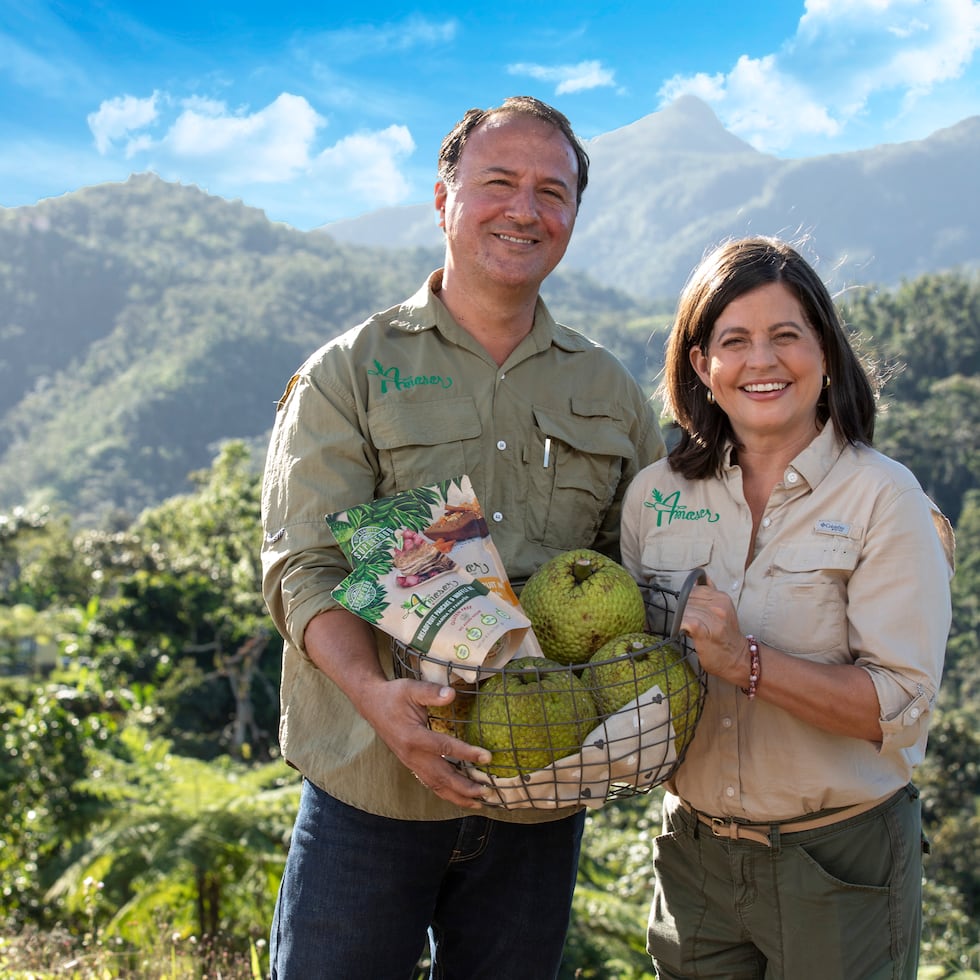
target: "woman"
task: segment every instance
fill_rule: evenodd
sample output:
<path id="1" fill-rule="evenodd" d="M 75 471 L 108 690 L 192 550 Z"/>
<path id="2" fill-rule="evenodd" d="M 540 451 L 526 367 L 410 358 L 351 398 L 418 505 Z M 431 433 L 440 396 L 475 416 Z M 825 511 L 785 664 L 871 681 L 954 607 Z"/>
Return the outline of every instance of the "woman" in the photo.
<path id="1" fill-rule="evenodd" d="M 664 833 L 655 844 L 656 877 L 647 944 L 661 978 L 697 977 L 817 980 L 915 977 L 921 918 L 921 821 L 912 768 L 922 760 L 949 632 L 953 545 L 950 527 L 906 468 L 872 449 L 876 393 L 850 344 L 825 285 L 793 247 L 772 238 L 730 240 L 706 257 L 684 288 L 668 347 L 662 394 L 682 433 L 670 456 L 643 469 L 627 491 L 622 520 L 622 559 L 636 579 L 676 590 L 690 568 L 704 568 L 708 583 L 694 588 L 681 619 L 709 679 L 703 716 L 687 755 L 664 795 Z"/>

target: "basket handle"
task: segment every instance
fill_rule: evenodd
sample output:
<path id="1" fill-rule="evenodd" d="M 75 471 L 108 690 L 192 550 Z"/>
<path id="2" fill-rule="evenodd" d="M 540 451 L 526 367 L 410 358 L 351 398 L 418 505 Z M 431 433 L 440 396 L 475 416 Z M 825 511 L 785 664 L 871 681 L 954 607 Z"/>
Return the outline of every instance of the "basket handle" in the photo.
<path id="1" fill-rule="evenodd" d="M 699 568 L 689 572 L 679 591 L 671 630 L 669 635 L 671 640 L 678 640 L 681 632 L 680 626 L 684 611 L 691 592 L 696 584 L 704 584 L 708 581 L 705 571 Z"/>

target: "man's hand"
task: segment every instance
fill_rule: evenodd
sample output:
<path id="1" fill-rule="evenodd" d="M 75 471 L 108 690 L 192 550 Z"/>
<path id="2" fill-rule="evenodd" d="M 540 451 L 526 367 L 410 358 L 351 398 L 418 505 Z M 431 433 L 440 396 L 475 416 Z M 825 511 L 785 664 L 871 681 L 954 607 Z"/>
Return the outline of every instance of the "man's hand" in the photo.
<path id="1" fill-rule="evenodd" d="M 445 706 L 452 702 L 456 694 L 453 688 L 422 681 L 402 679 L 384 681 L 367 703 L 358 704 L 358 709 L 392 751 L 423 785 L 443 799 L 458 806 L 472 808 L 481 806 L 485 787 L 462 774 L 448 759 L 486 765 L 492 757 L 489 751 L 448 735 L 430 730 L 427 724 L 428 706 Z"/>
<path id="2" fill-rule="evenodd" d="M 310 660 L 345 693 L 361 716 L 371 725 L 396 756 L 429 790 L 454 805 L 474 809 L 480 807 L 487 788 L 463 775 L 447 758 L 482 764 L 490 762 L 491 752 L 447 735 L 430 730 L 427 725 L 428 705 L 448 705 L 456 695 L 452 688 L 427 682 L 405 679 L 389 680 L 379 664 L 373 629 L 367 623 L 346 610 L 338 609 L 316 615 L 307 626 L 304 639 Z"/>

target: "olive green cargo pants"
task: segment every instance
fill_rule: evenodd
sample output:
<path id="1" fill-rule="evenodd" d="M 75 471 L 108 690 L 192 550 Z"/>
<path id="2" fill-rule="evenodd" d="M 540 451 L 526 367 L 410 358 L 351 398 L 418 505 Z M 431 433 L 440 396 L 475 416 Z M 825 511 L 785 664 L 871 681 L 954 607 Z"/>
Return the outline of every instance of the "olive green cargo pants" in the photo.
<path id="1" fill-rule="evenodd" d="M 792 834 L 774 833 L 772 845 L 718 838 L 685 809 L 665 806 L 664 833 L 654 844 L 654 896 L 650 912 L 647 947 L 661 979 L 702 978 L 738 980 L 916 980 L 921 923 L 922 830 L 918 791 L 911 785 L 872 810 L 824 828 Z"/>

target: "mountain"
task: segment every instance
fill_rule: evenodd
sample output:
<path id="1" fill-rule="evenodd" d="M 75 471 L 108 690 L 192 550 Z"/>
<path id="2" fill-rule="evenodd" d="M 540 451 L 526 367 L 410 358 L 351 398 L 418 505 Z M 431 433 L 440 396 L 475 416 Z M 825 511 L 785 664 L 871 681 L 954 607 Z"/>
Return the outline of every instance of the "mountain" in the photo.
<path id="1" fill-rule="evenodd" d="M 260 460 L 279 398 L 291 374 L 313 350 L 374 312 L 395 304 L 414 291 L 443 258 L 441 249 L 382 250 L 341 244 L 330 237 L 270 222 L 261 211 L 146 174 L 124 182 L 93 186 L 28 207 L 0 210 L 0 513 L 20 505 L 60 504 L 86 523 L 99 523 L 118 510 L 129 515 L 191 487 L 187 475 L 210 465 L 220 442 L 234 437 L 252 443 Z M 546 296 L 558 316 L 587 328 L 630 362 L 643 364 L 643 342 L 620 330 L 624 322 L 647 312 L 630 299 L 569 272 L 548 279 Z"/>
<path id="2" fill-rule="evenodd" d="M 833 288 L 870 283 L 892 285 L 928 272 L 980 267 L 980 196 L 974 192 L 976 161 L 980 156 L 980 116 L 971 118 L 920 141 L 883 145 L 867 150 L 788 161 L 759 152 L 724 129 L 707 104 L 686 95 L 664 109 L 585 143 L 591 159 L 590 180 L 563 267 L 585 271 L 602 283 L 646 299 L 674 297 L 707 247 L 728 237 L 759 233 L 805 240 L 806 253 Z M 321 227 L 337 241 L 389 248 L 438 245 L 442 234 L 435 224 L 431 203 L 383 210 Z"/>
<path id="3" fill-rule="evenodd" d="M 389 210 L 346 224 L 349 242 L 339 226 L 307 233 L 270 220 L 259 210 L 146 174 L 122 182 L 97 185 L 26 207 L 0 209 L 0 513 L 19 505 L 58 504 L 86 523 L 101 523 L 119 510 L 128 515 L 192 487 L 187 475 L 210 464 L 222 439 L 242 438 L 262 451 L 273 421 L 276 402 L 292 372 L 314 349 L 371 313 L 402 300 L 442 261 L 442 239 L 429 206 Z M 569 254 L 542 290 L 555 315 L 610 347 L 650 391 L 662 363 L 663 342 L 678 289 L 707 245 L 727 235 L 749 232 L 810 233 L 809 252 L 830 282 L 892 285 L 905 278 L 980 265 L 980 197 L 973 190 L 973 160 L 980 157 L 980 118 L 970 119 L 921 141 L 808 160 L 784 161 L 758 152 L 725 130 L 704 103 L 687 97 L 664 110 L 591 141 L 592 176 Z"/>

